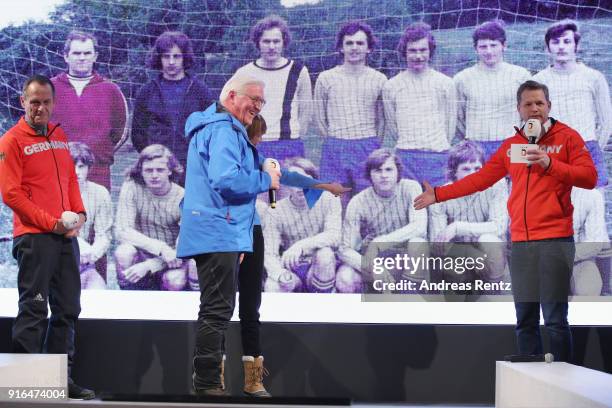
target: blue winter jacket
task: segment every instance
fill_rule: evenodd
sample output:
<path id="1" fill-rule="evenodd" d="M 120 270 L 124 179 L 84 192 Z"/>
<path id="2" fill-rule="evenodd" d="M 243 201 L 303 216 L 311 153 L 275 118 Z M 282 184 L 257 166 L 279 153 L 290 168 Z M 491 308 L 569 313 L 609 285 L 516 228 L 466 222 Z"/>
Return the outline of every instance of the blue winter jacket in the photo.
<path id="1" fill-rule="evenodd" d="M 256 149 L 248 140 L 246 129 L 239 121 L 227 112 L 218 112 L 217 103 L 213 104 L 203 112 L 195 112 L 189 116 L 185 128 L 187 138 L 191 138 L 188 150 L 185 187 L 185 194 L 182 207 L 182 216 L 177 249 L 177 257 L 188 258 L 200 254 L 218 252 L 252 252 L 253 227 L 255 218 L 255 202 L 257 194 L 270 190 L 271 179 L 268 174 L 259 170 L 259 157 Z"/>

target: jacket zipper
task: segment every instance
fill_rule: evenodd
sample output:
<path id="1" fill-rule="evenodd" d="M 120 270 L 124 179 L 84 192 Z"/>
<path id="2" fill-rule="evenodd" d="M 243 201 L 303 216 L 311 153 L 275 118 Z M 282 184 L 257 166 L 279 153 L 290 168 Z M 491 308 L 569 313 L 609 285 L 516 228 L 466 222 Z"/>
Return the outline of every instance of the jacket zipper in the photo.
<path id="1" fill-rule="evenodd" d="M 526 236 L 526 240 L 529 241 L 529 236 L 527 220 L 527 198 L 529 186 L 529 181 L 532 167 L 528 167 L 527 185 L 525 190 L 524 209 L 524 221 Z M 554 126 L 555 122 L 552 122 L 551 128 L 542 137 L 540 141 L 545 137 L 551 134 L 552 127 Z M 526 139 L 527 138 L 519 128 L 515 127 L 515 129 L 519 135 Z M 538 145 L 536 142 L 536 146 Z"/>
<path id="2" fill-rule="evenodd" d="M 50 145 L 50 149 L 52 154 L 56 170 L 56 174 L 59 188 L 60 190 L 61 199 L 62 211 L 66 211 L 64 204 L 63 189 L 62 190 L 61 180 L 59 172 L 59 167 L 54 153 L 54 149 L 51 146 L 51 142 L 50 137 L 55 130 L 59 127 L 59 123 L 45 136 Z"/>
<path id="3" fill-rule="evenodd" d="M 526 236 L 526 240 L 529 241 L 529 236 L 527 220 L 527 198 L 529 186 L 529 181 L 532 168 L 533 167 L 529 167 L 528 169 L 527 184 L 525 192 L 524 209 L 524 220 Z"/>

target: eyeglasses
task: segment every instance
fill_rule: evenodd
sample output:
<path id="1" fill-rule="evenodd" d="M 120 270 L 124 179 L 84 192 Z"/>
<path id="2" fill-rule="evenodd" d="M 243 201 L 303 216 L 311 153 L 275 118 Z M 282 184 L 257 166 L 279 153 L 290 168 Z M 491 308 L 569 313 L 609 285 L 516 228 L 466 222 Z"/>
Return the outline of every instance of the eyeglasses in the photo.
<path id="1" fill-rule="evenodd" d="M 238 94 L 248 97 L 257 107 L 257 104 L 260 108 L 264 106 L 266 103 L 265 99 L 258 97 L 254 97 L 242 92 L 235 92 Z"/>

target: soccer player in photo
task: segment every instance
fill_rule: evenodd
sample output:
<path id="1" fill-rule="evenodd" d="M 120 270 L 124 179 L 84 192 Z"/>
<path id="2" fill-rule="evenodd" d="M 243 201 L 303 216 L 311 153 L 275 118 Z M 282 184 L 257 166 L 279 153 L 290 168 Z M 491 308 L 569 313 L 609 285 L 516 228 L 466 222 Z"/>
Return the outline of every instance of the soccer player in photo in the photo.
<path id="1" fill-rule="evenodd" d="M 336 268 L 335 252 L 340 242 L 341 232 L 341 203 L 339 198 L 328 192 L 324 192 L 313 207 L 309 208 L 302 188 L 289 187 L 290 193 L 288 197 L 279 201 L 275 209 L 268 212 L 264 230 L 265 248 L 264 262 L 268 276 L 265 283 L 265 291 L 282 291 L 331 292 L 334 287 Z M 283 163 L 283 169 L 316 179 L 318 178 L 318 170 L 309 160 L 297 157 L 286 159 Z"/>
<path id="2" fill-rule="evenodd" d="M 250 37 L 259 53 L 259 58 L 239 68 L 235 75 L 255 77 L 265 83 L 266 104 L 261 107 L 261 113 L 267 124 L 267 130 L 258 148 L 265 156 L 274 158 L 281 161 L 289 157 L 304 157 L 304 146 L 302 138 L 307 133 L 312 114 L 312 85 L 307 67 L 298 61 L 289 59 L 284 56 L 285 52 L 291 41 L 291 36 L 287 21 L 276 15 L 270 15 L 259 21 L 251 28 Z"/>
<path id="3" fill-rule="evenodd" d="M 362 271 L 362 258 L 370 244 L 395 245 L 410 243 L 425 243 L 427 234 L 427 213 L 423 211 L 414 211 L 411 201 L 423 191 L 416 181 L 401 178 L 402 164 L 398 156 L 390 149 L 382 148 L 376 150 L 369 155 L 365 164 L 365 174 L 372 185 L 354 196 L 348 204 L 343 226 L 342 241 L 338 255 L 341 263 L 336 275 L 336 289 L 340 292 L 360 292 L 362 285 L 365 280 Z M 425 278 L 419 274 L 401 277 L 411 280 L 419 281 Z M 428 251 L 424 250 L 417 253 L 426 255 Z"/>
<path id="4" fill-rule="evenodd" d="M 91 34 L 79 31 L 71 31 L 68 36 L 63 49 L 67 70 L 51 79 L 56 89 L 56 104 L 51 121 L 60 122 L 70 141 L 88 144 L 97 161 L 89 168 L 89 179 L 111 190 L 110 166 L 114 163 L 114 153 L 127 138 L 127 102 L 119 87 L 108 79 L 101 76 L 93 69 L 98 56 L 96 49 L 98 40 Z"/>
<path id="5" fill-rule="evenodd" d="M 382 90 L 386 80 L 385 75 L 367 65 L 368 55 L 373 51 L 376 41 L 371 27 L 363 22 L 351 21 L 342 26 L 336 36 L 336 49 L 342 57 L 342 63 L 331 69 L 320 73 L 315 86 L 315 117 L 320 132 L 324 139 L 321 155 L 321 178 L 325 180 L 333 180 L 352 188 L 352 194 L 358 193 L 370 184 L 361 171 L 363 163 L 371 152 L 380 147 L 384 126 L 384 117 L 382 105 Z M 346 193 L 343 197 L 343 206 L 347 203 L 350 196 Z"/>
<path id="6" fill-rule="evenodd" d="M 181 212 L 179 205 L 184 195 L 184 189 L 175 182 L 183 174 L 183 167 L 168 148 L 162 145 L 156 144 L 147 147 L 142 150 L 136 163 L 129 171 L 128 176 L 121 189 L 117 208 L 115 234 L 119 244 L 115 252 L 116 267 L 119 284 L 122 289 L 183 290 L 187 284 L 188 275 L 191 289 L 197 289 L 197 280 L 194 260 L 183 261 L 177 257 L 176 248 Z"/>
<path id="7" fill-rule="evenodd" d="M 552 103 L 551 115 L 566 123 L 580 133 L 585 142 L 597 169 L 598 177 L 598 187 L 606 186 L 608 182 L 608 174 L 605 159 L 602 151 L 605 147 L 612 132 L 612 106 L 609 87 L 605 77 L 602 73 L 578 61 L 577 53 L 581 37 L 577 24 L 571 20 L 563 20 L 550 26 L 546 32 L 545 39 L 546 46 L 552 60 L 552 64 L 535 75 L 535 80 L 547 85 Z"/>
<path id="8" fill-rule="evenodd" d="M 192 43 L 189 37 L 182 32 L 174 31 L 168 31 L 161 34 L 156 40 L 150 52 L 147 63 L 149 67 L 158 71 L 156 76 L 150 81 L 141 87 L 135 99 L 131 137 L 132 143 L 138 152 L 142 151 L 146 146 L 153 144 L 161 144 L 169 148 L 175 155 L 181 164 L 185 167 L 189 140 L 184 135 L 185 122 L 192 112 L 203 110 L 212 103 L 212 96 L 205 84 L 187 71 L 194 66 L 194 55 Z"/>
<path id="9" fill-rule="evenodd" d="M 436 46 L 435 39 L 428 24 L 420 22 L 412 24 L 406 28 L 398 44 L 399 57 L 406 59 L 407 68 L 392 78 L 385 84 L 383 92 L 387 132 L 396 142 L 395 147 L 404 167 L 403 177 L 419 181 L 432 180 L 441 185 L 445 180 L 444 171 L 451 142 L 455 134 L 457 106 L 455 88 L 451 78 L 431 68 L 430 63 L 434 56 Z"/>
<path id="10" fill-rule="evenodd" d="M 113 218 L 111 198 L 108 190 L 103 186 L 88 180 L 88 171 L 95 161 L 94 155 L 86 144 L 79 142 L 69 142 L 70 153 L 74 163 L 82 200 L 87 212 L 87 219 L 81 228 L 77 237 L 80 255 L 80 265 L 81 285 L 82 289 L 106 289 L 106 254 L 110 246 L 112 238 L 111 233 Z"/>
<path id="11" fill-rule="evenodd" d="M 575 187 L 571 191 L 571 201 L 574 208 L 573 219 L 574 239 L 577 244 L 571 283 L 571 287 L 573 295 L 585 295 L 598 296 L 602 294 L 609 294 L 610 286 L 610 242 L 605 221 L 605 208 L 604 197 L 601 191 L 597 189 L 591 190 Z"/>
<path id="12" fill-rule="evenodd" d="M 508 225 L 508 215 L 505 207 L 508 196 L 508 189 L 506 180 L 502 179 L 490 188 L 474 194 L 430 206 L 430 238 L 431 242 L 456 243 L 472 243 L 474 246 L 460 245 L 456 251 L 467 253 L 471 258 L 482 257 L 486 258 L 484 270 L 478 272 L 478 276 L 488 282 L 497 282 L 501 280 L 508 283 L 510 279 L 506 266 L 504 248 L 501 243 L 505 241 Z M 447 170 L 447 176 L 451 183 L 461 179 L 481 169 L 485 162 L 484 151 L 478 144 L 472 141 L 465 141 L 450 149 Z M 446 271 L 445 278 L 449 275 L 458 281 L 467 278 L 455 275 L 453 271 Z M 453 250 L 450 246 L 444 246 L 445 249 Z"/>
<path id="13" fill-rule="evenodd" d="M 472 35 L 474 48 L 478 57 L 478 62 L 474 65 L 459 72 L 453 78 L 457 92 L 458 104 L 458 134 L 465 139 L 478 142 L 484 150 L 486 160 L 498 148 L 502 141 L 501 137 L 511 131 L 512 127 L 520 125 L 520 119 L 515 106 L 515 93 L 520 85 L 532 76 L 525 68 L 505 62 L 504 55 L 506 48 L 506 32 L 501 20 L 493 20 L 477 26 Z"/>

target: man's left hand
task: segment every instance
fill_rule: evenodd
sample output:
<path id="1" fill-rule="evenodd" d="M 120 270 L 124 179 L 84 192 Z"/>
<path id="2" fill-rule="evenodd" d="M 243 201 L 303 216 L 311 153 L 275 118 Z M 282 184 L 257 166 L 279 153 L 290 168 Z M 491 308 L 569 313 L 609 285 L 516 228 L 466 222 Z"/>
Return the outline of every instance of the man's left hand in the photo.
<path id="1" fill-rule="evenodd" d="M 549 167 L 550 163 L 550 158 L 547 153 L 540 149 L 536 146 L 532 147 L 530 146 L 527 150 L 526 154 L 526 158 L 531 165 L 536 164 L 540 165 L 545 171 Z"/>

